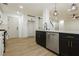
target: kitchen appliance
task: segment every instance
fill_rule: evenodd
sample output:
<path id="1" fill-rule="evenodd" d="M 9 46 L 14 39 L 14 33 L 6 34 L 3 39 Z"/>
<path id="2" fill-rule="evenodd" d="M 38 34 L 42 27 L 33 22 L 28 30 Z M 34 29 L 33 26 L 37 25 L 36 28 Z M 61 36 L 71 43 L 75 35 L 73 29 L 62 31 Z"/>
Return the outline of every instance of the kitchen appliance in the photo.
<path id="1" fill-rule="evenodd" d="M 59 54 L 59 33 L 53 32 L 47 32 L 46 36 L 47 34 L 46 44 L 46 48 L 58 54 Z"/>

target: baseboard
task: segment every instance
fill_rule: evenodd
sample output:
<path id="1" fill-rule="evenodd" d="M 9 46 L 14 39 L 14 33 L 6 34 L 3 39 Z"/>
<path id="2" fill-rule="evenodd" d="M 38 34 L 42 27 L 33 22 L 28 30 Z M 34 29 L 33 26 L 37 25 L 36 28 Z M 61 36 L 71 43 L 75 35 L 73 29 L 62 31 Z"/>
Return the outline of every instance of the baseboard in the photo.
<path id="1" fill-rule="evenodd" d="M 21 39 L 32 38 L 34 38 L 34 36 L 29 36 L 27 37 L 22 37 L 10 38 L 7 39 L 11 39 L 18 39 L 16 38 Z"/>

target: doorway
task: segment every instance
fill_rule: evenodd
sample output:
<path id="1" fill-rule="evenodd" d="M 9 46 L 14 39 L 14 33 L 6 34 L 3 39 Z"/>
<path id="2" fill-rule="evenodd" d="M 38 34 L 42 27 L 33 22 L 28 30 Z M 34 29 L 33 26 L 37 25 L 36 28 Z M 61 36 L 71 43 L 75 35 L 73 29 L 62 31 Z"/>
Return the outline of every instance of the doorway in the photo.
<path id="1" fill-rule="evenodd" d="M 35 21 L 31 20 L 29 21 L 28 22 L 28 36 L 30 37 L 34 37 L 35 35 Z"/>
<path id="2" fill-rule="evenodd" d="M 9 16 L 8 17 L 8 36 L 9 40 L 11 38 L 18 38 L 18 18 L 17 17 Z"/>

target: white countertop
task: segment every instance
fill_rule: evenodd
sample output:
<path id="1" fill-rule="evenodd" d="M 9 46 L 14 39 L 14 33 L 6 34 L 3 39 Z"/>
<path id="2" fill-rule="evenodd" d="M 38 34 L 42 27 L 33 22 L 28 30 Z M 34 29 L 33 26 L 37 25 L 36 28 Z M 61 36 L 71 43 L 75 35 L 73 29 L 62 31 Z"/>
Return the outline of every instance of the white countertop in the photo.
<path id="1" fill-rule="evenodd" d="M 64 33 L 68 33 L 75 34 L 79 34 L 79 31 L 66 31 L 54 30 L 38 30 L 36 31 L 41 31 L 52 32 Z"/>

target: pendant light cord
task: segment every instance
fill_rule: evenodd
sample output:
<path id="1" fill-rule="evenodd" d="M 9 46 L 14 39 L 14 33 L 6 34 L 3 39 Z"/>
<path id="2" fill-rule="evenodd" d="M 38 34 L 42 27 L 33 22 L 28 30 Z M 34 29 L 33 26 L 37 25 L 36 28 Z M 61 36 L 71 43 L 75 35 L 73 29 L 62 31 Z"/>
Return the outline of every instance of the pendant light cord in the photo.
<path id="1" fill-rule="evenodd" d="M 56 2 L 55 4 L 55 11 L 56 9 Z"/>

